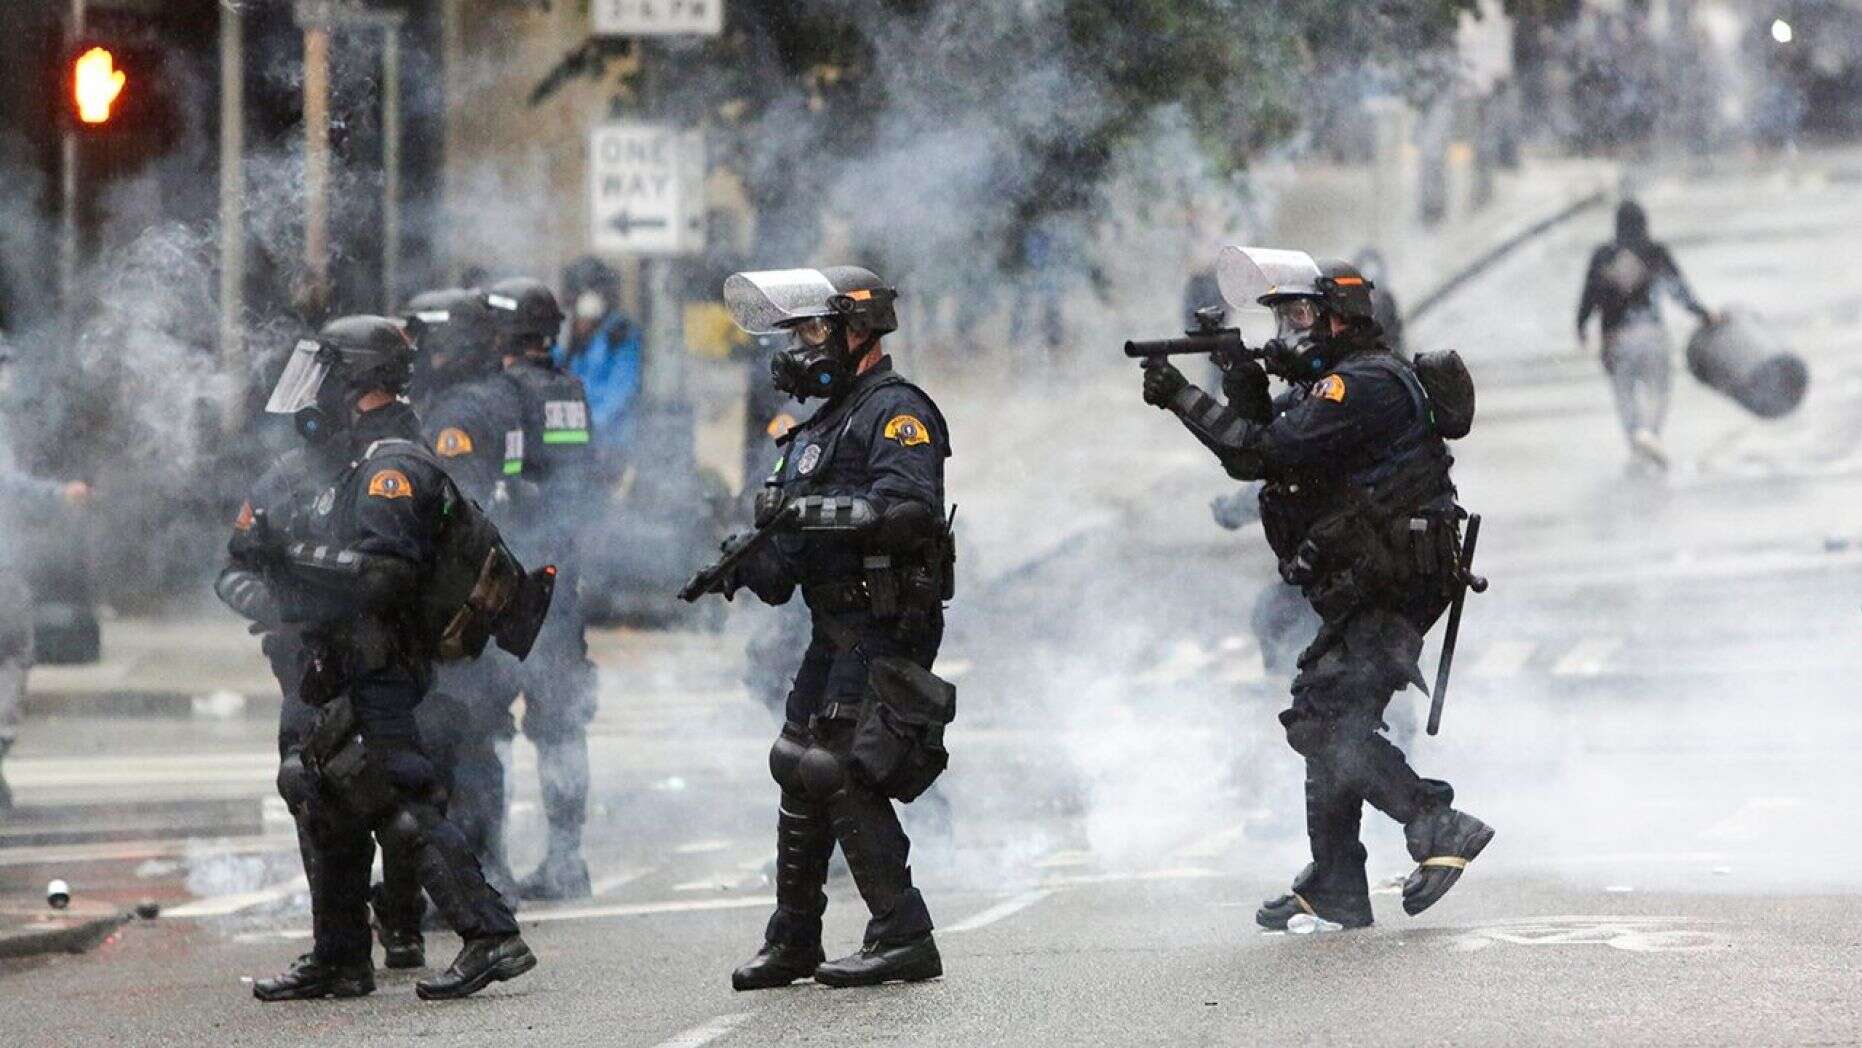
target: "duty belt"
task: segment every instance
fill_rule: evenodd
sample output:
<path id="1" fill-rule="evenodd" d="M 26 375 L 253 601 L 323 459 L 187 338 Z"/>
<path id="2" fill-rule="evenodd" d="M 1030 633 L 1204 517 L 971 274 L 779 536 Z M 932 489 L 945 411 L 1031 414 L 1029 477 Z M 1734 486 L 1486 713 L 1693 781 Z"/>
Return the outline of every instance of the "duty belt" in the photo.
<path id="1" fill-rule="evenodd" d="M 871 598 L 864 579 L 853 578 L 802 586 L 803 598 L 810 608 L 820 612 L 833 613 L 868 609 L 871 605 Z"/>
<path id="2" fill-rule="evenodd" d="M 841 720 L 858 722 L 867 704 L 863 701 L 858 702 L 831 702 L 819 712 L 812 716 L 811 721 L 815 722 Z"/>

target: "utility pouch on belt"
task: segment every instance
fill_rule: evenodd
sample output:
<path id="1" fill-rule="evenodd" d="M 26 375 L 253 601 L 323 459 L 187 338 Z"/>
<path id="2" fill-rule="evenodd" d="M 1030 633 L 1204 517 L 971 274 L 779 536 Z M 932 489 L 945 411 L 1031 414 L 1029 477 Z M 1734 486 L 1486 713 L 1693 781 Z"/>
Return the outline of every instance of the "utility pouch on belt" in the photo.
<path id="1" fill-rule="evenodd" d="M 955 719 L 956 687 L 910 660 L 892 655 L 872 659 L 869 671 L 874 699 L 866 702 L 854 731 L 850 755 L 869 779 L 884 795 L 908 803 L 927 790 L 948 765 L 949 756 L 944 744 L 944 728 Z"/>
<path id="2" fill-rule="evenodd" d="M 303 666 L 298 695 L 302 702 L 313 707 L 324 707 L 347 689 L 349 681 L 347 671 L 337 653 L 328 646 L 307 644 L 302 662 Z"/>
<path id="3" fill-rule="evenodd" d="M 385 773 L 377 763 L 369 760 L 351 699 L 345 695 L 323 706 L 303 752 L 303 760 L 327 794 L 362 821 L 372 821 L 386 814 L 397 802 L 396 794 Z"/>

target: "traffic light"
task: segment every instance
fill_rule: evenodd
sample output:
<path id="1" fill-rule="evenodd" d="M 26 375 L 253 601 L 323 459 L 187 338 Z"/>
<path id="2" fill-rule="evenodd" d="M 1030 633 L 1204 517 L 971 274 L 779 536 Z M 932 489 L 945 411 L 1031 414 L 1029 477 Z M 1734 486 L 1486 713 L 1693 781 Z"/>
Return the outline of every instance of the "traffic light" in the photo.
<path id="1" fill-rule="evenodd" d="M 63 50 L 57 99 L 63 126 L 87 138 L 111 142 L 110 148 L 136 153 L 165 151 L 181 128 L 179 96 L 192 79 L 185 60 L 185 45 L 176 45 L 158 18 L 111 10 L 93 11 L 82 36 Z"/>
<path id="2" fill-rule="evenodd" d="M 81 124 L 93 126 L 108 124 L 116 110 L 118 102 L 128 84 L 128 73 L 117 67 L 115 54 L 105 46 L 94 46 L 80 54 L 72 63 L 73 100 L 77 119 Z"/>

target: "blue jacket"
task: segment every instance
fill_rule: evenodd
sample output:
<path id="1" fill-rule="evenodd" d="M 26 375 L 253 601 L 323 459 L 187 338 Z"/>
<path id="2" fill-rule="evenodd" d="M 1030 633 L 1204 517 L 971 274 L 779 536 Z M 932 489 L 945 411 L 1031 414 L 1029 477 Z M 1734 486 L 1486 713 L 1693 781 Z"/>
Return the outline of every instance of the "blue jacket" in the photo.
<path id="1" fill-rule="evenodd" d="M 558 364 L 580 379 L 585 387 L 594 442 L 600 445 L 624 446 L 630 435 L 630 419 L 640 388 L 642 347 L 639 328 L 618 312 L 610 312 L 591 335 L 580 353 L 570 355 L 567 341 L 559 341 L 551 350 Z"/>

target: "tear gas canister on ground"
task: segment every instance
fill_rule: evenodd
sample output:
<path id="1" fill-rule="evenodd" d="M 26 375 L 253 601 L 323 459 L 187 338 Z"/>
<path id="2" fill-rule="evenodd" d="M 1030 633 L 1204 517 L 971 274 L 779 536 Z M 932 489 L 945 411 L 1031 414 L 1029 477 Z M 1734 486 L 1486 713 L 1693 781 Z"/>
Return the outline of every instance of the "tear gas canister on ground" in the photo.
<path id="1" fill-rule="evenodd" d="M 1767 338 L 1767 330 L 1748 314 L 1733 311 L 1717 322 L 1703 323 L 1687 342 L 1686 357 L 1688 368 L 1697 379 L 1764 419 L 1778 418 L 1790 413 L 1800 404 L 1808 385 L 1808 371 L 1803 359 Z"/>

